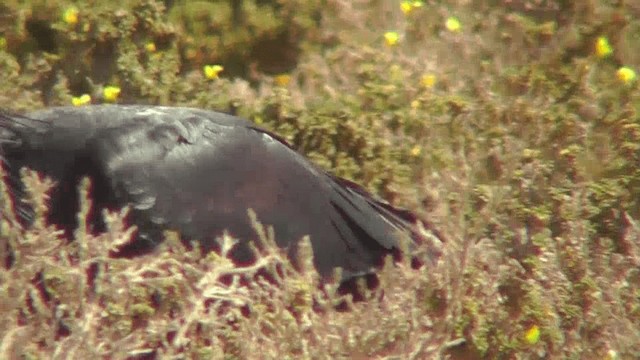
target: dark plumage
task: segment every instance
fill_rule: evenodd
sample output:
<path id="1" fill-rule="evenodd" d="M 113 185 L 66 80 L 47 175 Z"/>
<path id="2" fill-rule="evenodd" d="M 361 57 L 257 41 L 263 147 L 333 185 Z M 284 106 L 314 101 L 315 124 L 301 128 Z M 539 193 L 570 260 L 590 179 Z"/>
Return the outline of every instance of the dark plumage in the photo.
<path id="1" fill-rule="evenodd" d="M 27 167 L 47 175 L 58 183 L 51 195 L 50 221 L 70 232 L 75 228 L 78 205 L 77 186 L 80 179 L 88 174 L 93 180 L 94 205 L 98 208 L 117 209 L 131 203 L 130 222 L 139 227 L 135 244 L 139 247 L 161 240 L 163 229 L 178 230 L 185 239 L 198 239 L 207 251 L 214 247 L 214 239 L 226 229 L 242 241 L 233 254 L 239 262 L 252 260 L 245 243 L 256 236 L 247 214 L 247 208 L 252 208 L 261 222 L 274 227 L 278 245 L 296 251 L 295 243 L 305 235 L 310 235 L 316 267 L 322 275 L 329 275 L 336 266 L 343 267 L 346 278 L 369 272 L 384 256 L 397 250 L 400 235 L 405 234 L 418 239 L 412 215 L 373 198 L 359 186 L 325 172 L 294 151 L 285 141 L 245 120 L 221 113 L 190 108 L 147 106 L 103 105 L 99 106 L 51 108 L 22 116 L 6 112 L 0 113 L 0 142 L 2 158 L 13 194 L 23 193 L 18 170 Z M 31 221 L 32 211 L 19 201 L 14 201 L 17 212 L 27 225 Z M 105 231 L 99 215 L 93 221 L 95 231 Z"/>

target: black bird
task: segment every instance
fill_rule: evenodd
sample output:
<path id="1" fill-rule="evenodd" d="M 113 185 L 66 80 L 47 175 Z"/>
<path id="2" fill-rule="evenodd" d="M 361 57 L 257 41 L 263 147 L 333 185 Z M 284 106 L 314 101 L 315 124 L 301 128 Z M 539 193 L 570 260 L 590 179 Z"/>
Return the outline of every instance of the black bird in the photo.
<path id="1" fill-rule="evenodd" d="M 251 253 L 245 244 L 256 236 L 247 214 L 247 208 L 253 209 L 263 224 L 273 226 L 278 246 L 288 249 L 290 256 L 294 256 L 297 242 L 306 235 L 310 235 L 317 270 L 324 276 L 330 275 L 335 267 L 342 267 L 344 279 L 372 272 L 386 254 L 397 253 L 401 235 L 417 240 L 421 237 L 415 229 L 416 218 L 409 212 L 375 199 L 361 187 L 349 181 L 333 176 L 314 165 L 294 150 L 281 138 L 244 119 L 222 113 L 192 108 L 130 105 L 98 105 L 81 107 L 57 107 L 22 115 L 0 111 L 0 153 L 12 196 L 18 198 L 25 191 L 19 179 L 19 169 L 27 167 L 51 177 L 57 184 L 50 195 L 49 221 L 61 227 L 70 236 L 77 225 L 78 198 L 77 185 L 84 176 L 92 178 L 95 213 L 91 221 L 96 232 L 104 231 L 100 208 L 118 209 L 130 203 L 129 222 L 138 226 L 135 244 L 154 244 L 161 240 L 163 229 L 177 230 L 185 240 L 198 239 L 205 250 L 215 249 L 215 238 L 225 230 L 241 241 L 231 254 L 239 262 L 251 262 Z M 15 198 L 16 212 L 27 226 L 32 219 L 34 211 Z"/>

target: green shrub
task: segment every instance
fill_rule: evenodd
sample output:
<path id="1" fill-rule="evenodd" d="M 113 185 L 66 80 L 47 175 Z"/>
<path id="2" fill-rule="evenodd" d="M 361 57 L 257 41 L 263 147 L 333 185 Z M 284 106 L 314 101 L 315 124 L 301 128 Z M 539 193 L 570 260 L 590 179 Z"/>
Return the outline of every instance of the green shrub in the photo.
<path id="1" fill-rule="evenodd" d="M 370 191 L 419 213 L 447 236 L 444 253 L 437 265 L 415 271 L 399 264 L 381 270 L 381 285 L 365 302 L 353 304 L 350 312 L 337 312 L 332 305 L 338 300 L 331 290 L 317 291 L 314 271 L 295 273 L 275 248 L 259 262 L 265 269 L 279 264 L 290 270 L 277 287 L 255 280 L 250 288 L 220 283 L 221 273 L 251 278 L 253 269 L 233 269 L 224 255 L 186 252 L 172 234 L 157 253 L 129 261 L 109 258 L 108 247 L 128 239 L 119 214 L 109 214 L 110 232 L 94 237 L 80 226 L 77 241 L 67 244 L 42 219 L 29 230 L 13 226 L 7 195 L 3 194 L 0 282 L 0 357 L 121 358 L 182 356 L 192 358 L 434 358 L 449 355 L 455 358 L 636 358 L 640 356 L 640 227 L 640 170 L 640 94 L 638 83 L 616 74 L 622 66 L 640 72 L 640 13 L 630 2 L 477 1 L 469 2 L 244 1 L 128 1 L 121 5 L 109 2 L 5 1 L 0 8 L 0 107 L 24 110 L 71 103 L 85 93 L 96 103 L 107 102 L 183 105 L 235 112 L 282 135 L 296 148 L 324 168 L 365 185 Z M 42 187 L 33 178 L 29 185 L 41 215 L 46 209 Z M 218 64 L 225 68 L 216 76 L 205 76 L 203 66 Z M 113 100 L 103 91 L 110 85 L 121 89 Z M 461 28 L 448 30 L 445 24 L 453 16 Z M 595 48 L 602 37 L 610 51 Z M 397 34 L 397 42 L 384 39 L 387 32 Z"/>

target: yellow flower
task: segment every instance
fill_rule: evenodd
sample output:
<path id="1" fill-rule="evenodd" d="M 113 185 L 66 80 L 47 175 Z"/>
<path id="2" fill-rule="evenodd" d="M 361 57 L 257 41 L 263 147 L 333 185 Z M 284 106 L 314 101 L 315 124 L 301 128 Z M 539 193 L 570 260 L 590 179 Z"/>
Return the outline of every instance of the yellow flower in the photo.
<path id="1" fill-rule="evenodd" d="M 69 7 L 63 12 L 63 16 L 62 17 L 64 22 L 70 25 L 74 25 L 78 23 L 79 17 L 79 12 L 77 8 L 73 7 Z"/>
<path id="2" fill-rule="evenodd" d="M 212 79 L 210 80 L 217 79 L 218 77 L 220 72 L 224 71 L 224 67 L 220 65 L 205 65 L 203 69 L 205 75 L 207 79 Z"/>
<path id="3" fill-rule="evenodd" d="M 291 77 L 290 75 L 286 74 L 280 74 L 274 77 L 274 81 L 276 85 L 281 87 L 285 87 L 290 83 Z"/>
<path id="4" fill-rule="evenodd" d="M 121 93 L 121 89 L 119 87 L 115 86 L 106 86 L 103 90 L 103 96 L 105 101 L 110 102 L 115 102 L 120 94 Z"/>
<path id="5" fill-rule="evenodd" d="M 459 20 L 454 17 L 450 17 L 446 19 L 445 26 L 449 31 L 454 32 L 459 32 L 461 29 L 461 24 Z"/>
<path id="6" fill-rule="evenodd" d="M 406 15 L 408 15 L 413 9 L 412 2 L 410 1 L 402 1 L 400 5 L 401 11 Z"/>
<path id="7" fill-rule="evenodd" d="M 539 341 L 540 335 L 540 331 L 538 326 L 536 325 L 532 325 L 525 333 L 525 341 L 529 344 L 535 344 Z"/>
<path id="8" fill-rule="evenodd" d="M 413 157 L 418 157 L 421 153 L 421 147 L 417 145 L 415 145 L 411 150 L 410 152 Z"/>
<path id="9" fill-rule="evenodd" d="M 145 48 L 147 52 L 153 53 L 154 52 L 157 50 L 156 46 L 154 42 L 149 42 L 145 44 Z"/>
<path id="10" fill-rule="evenodd" d="M 400 36 L 399 35 L 397 32 L 393 31 L 389 31 L 384 34 L 384 38 L 387 45 L 390 46 L 395 46 L 399 41 Z"/>
<path id="11" fill-rule="evenodd" d="M 634 70 L 628 67 L 622 67 L 618 69 L 616 73 L 618 80 L 627 85 L 635 81 L 636 79 L 636 74 Z"/>
<path id="12" fill-rule="evenodd" d="M 435 84 L 437 80 L 436 76 L 433 74 L 425 74 L 421 77 L 420 81 L 421 85 L 425 87 L 426 88 L 432 88 Z"/>
<path id="13" fill-rule="evenodd" d="M 72 104 L 75 106 L 80 106 L 88 104 L 91 102 L 91 96 L 87 94 L 84 94 L 78 97 L 72 97 Z"/>
<path id="14" fill-rule="evenodd" d="M 597 38 L 597 39 L 595 47 L 595 51 L 596 55 L 600 58 L 603 58 L 607 57 L 613 53 L 613 49 L 606 36 L 601 36 Z"/>
<path id="15" fill-rule="evenodd" d="M 415 9 L 419 8 L 423 6 L 423 2 L 421 1 L 402 1 L 400 4 L 400 8 L 404 15 L 408 15 L 410 13 Z"/>

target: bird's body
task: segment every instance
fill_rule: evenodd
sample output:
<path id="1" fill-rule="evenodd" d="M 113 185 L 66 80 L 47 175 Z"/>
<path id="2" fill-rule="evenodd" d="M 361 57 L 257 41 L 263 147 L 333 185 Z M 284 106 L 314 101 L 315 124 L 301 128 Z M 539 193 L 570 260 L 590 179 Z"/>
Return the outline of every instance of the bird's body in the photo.
<path id="1" fill-rule="evenodd" d="M 329 275 L 335 267 L 342 267 L 347 276 L 368 273 L 385 255 L 397 250 L 402 234 L 417 238 L 410 214 L 375 199 L 355 184 L 328 174 L 297 153 L 281 139 L 245 120 L 226 114 L 190 108 L 147 106 L 102 105 L 98 106 L 52 108 L 23 115 L 0 113 L 0 152 L 13 194 L 22 193 L 21 183 L 17 180 L 19 168 L 28 167 L 52 178 L 58 184 L 51 194 L 50 221 L 69 231 L 75 229 L 78 206 L 77 186 L 80 179 L 87 175 L 93 180 L 93 196 L 96 207 L 117 209 L 130 204 L 129 221 L 138 226 L 137 241 L 159 242 L 165 229 L 177 230 L 185 239 L 198 239 L 205 249 L 213 249 L 216 237 L 226 231 L 242 241 L 232 256 L 241 262 L 251 260 L 246 242 L 257 237 L 247 214 L 247 208 L 253 209 L 262 223 L 274 227 L 277 245 L 294 252 L 298 241 L 306 235 L 310 236 L 316 267 L 322 275 Z M 22 202 L 14 201 L 18 214 L 29 224 L 31 211 Z M 100 216 L 95 216 L 95 230 L 100 232 Z"/>

